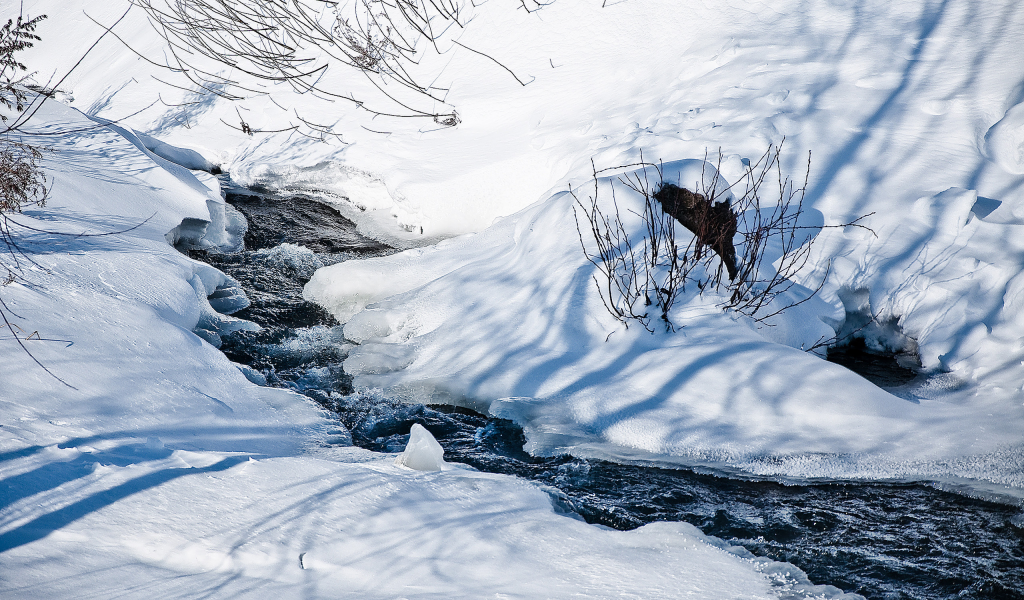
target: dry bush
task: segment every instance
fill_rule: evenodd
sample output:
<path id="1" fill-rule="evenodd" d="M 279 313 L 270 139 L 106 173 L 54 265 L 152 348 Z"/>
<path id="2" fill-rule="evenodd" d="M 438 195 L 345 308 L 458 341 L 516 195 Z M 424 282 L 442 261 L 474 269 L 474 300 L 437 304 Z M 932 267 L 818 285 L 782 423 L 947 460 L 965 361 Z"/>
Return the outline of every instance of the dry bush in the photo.
<path id="1" fill-rule="evenodd" d="M 19 214 L 28 207 L 44 205 L 48 194 L 47 180 L 40 164 L 44 150 L 17 139 L 17 132 L 26 122 L 23 113 L 38 110 L 38 103 L 34 106 L 25 83 L 28 76 L 27 67 L 17 59 L 16 53 L 29 48 L 40 39 L 34 32 L 35 28 L 47 16 L 43 15 L 28 19 L 20 15 L 15 19 L 10 19 L 0 30 L 0 105 L 18 115 L 11 124 L 8 114 L 0 114 L 0 119 L 4 126 L 0 134 L 0 278 L 0 289 L 16 282 L 31 286 L 24 276 L 25 267 L 31 265 L 38 266 L 19 244 L 15 234 L 15 229 L 32 229 L 11 219 L 11 214 Z M 54 374 L 31 353 L 26 345 L 29 340 L 52 341 L 41 337 L 38 332 L 27 332 L 11 320 L 19 318 L 0 295 L 0 318 L 11 337 L 38 366 L 63 384 L 73 387 Z"/>
<path id="2" fill-rule="evenodd" d="M 726 187 L 717 168 L 697 186 L 702 189 L 689 190 L 664 180 L 661 165 L 643 162 L 593 171 L 593 193 L 585 200 L 574 190 L 577 232 L 586 259 L 598 269 L 594 280 L 605 308 L 627 327 L 634 320 L 653 333 L 653 318 L 660 318 L 668 331 L 675 328 L 668 315 L 688 284 L 696 287 L 698 295 L 713 291 L 722 295 L 719 307 L 739 312 L 760 323 L 814 297 L 824 283 L 828 268 L 817 288 L 803 298 L 783 306 L 772 306 L 773 301 L 796 285 L 796 276 L 808 263 L 814 241 L 821 227 L 864 227 L 860 222 L 866 215 L 846 224 L 815 226 L 800 225 L 805 212 L 804 196 L 810 171 L 810 154 L 802 187 L 798 187 L 781 172 L 782 145 L 772 146 L 756 161 L 748 164 L 742 180 Z M 615 196 L 616 182 L 639 194 L 644 200 L 642 213 L 629 212 L 642 221 L 642 236 L 631 239 Z M 600 172 L 640 167 L 610 182 L 611 212 L 604 212 L 598 197 Z M 678 239 L 677 223 L 690 232 L 683 242 Z M 763 194 L 767 182 L 773 183 L 768 201 Z"/>
<path id="3" fill-rule="evenodd" d="M 42 152 L 33 146 L 8 139 L 6 135 L 0 138 L 0 214 L 22 211 L 24 207 L 44 204 L 47 190 L 45 176 L 38 163 L 42 156 Z"/>
<path id="4" fill-rule="evenodd" d="M 145 10 L 157 32 L 166 40 L 170 52 L 168 61 L 164 66 L 187 77 L 200 90 L 236 101 L 247 95 L 266 95 L 268 91 L 204 67 L 208 60 L 259 81 L 288 84 L 298 93 L 308 93 L 329 101 L 344 101 L 380 116 L 429 118 L 448 127 L 460 123 L 456 111 L 443 100 L 444 90 L 416 80 L 408 71 L 429 51 L 443 53 L 438 44 L 453 26 L 460 29 L 467 24 L 462 14 L 463 0 L 349 0 L 345 2 L 325 2 L 318 0 L 133 0 L 134 4 Z M 351 90 L 328 86 L 325 72 L 335 67 L 346 67 L 368 79 L 387 100 L 388 108 L 374 107 L 351 95 Z M 332 135 L 330 126 L 309 121 L 295 113 L 298 123 L 284 130 L 296 130 L 317 136 Z"/>
<path id="5" fill-rule="evenodd" d="M 659 264 L 659 254 L 662 246 L 657 237 L 649 232 L 642 249 L 651 252 L 650 257 L 637 245 L 633 243 L 621 218 L 621 212 L 612 186 L 612 213 L 606 214 L 600 206 L 598 172 L 595 168 L 593 180 L 593 192 L 584 203 L 577 191 L 569 189 L 575 200 L 574 211 L 577 229 L 585 257 L 599 272 L 594 278 L 601 300 L 610 314 L 627 326 L 631 320 L 638 321 L 649 329 L 649 307 L 651 303 L 649 291 L 652 286 L 650 270 Z M 582 231 L 580 212 L 584 215 L 583 222 L 587 225 L 595 244 L 594 252 L 587 249 Z M 652 227 L 657 221 L 658 214 L 654 214 L 652 219 L 644 219 Z"/>
<path id="6" fill-rule="evenodd" d="M 4 286 L 20 278 L 23 264 L 27 258 L 18 245 L 12 233 L 13 221 L 8 217 L 12 213 L 19 213 L 28 206 L 44 204 L 47 195 L 46 178 L 39 164 L 42 154 L 40 149 L 15 139 L 15 132 L 20 119 L 15 119 L 15 124 L 8 124 L 9 116 L 1 113 L 0 118 L 4 124 L 4 130 L 0 132 L 0 245 L 0 265 Z M 0 105 L 20 115 L 28 105 L 29 93 L 24 86 L 28 68 L 17 59 L 17 53 L 33 46 L 34 42 L 40 39 L 33 31 L 46 16 L 42 15 L 29 19 L 20 14 L 16 19 L 9 19 L 0 30 Z"/>

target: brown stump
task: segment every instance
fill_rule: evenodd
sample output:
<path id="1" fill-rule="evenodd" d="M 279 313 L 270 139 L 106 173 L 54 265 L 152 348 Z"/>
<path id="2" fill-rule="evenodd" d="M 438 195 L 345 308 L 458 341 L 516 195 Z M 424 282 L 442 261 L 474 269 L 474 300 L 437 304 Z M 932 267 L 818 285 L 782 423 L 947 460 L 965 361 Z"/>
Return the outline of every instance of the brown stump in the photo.
<path id="1" fill-rule="evenodd" d="M 667 213 L 695 235 L 697 242 L 696 252 L 699 259 L 704 246 L 709 247 L 719 256 L 727 271 L 731 281 L 737 276 L 736 255 L 733 238 L 737 231 L 737 216 L 732 211 L 728 201 L 714 203 L 705 196 L 666 182 L 653 196 Z"/>

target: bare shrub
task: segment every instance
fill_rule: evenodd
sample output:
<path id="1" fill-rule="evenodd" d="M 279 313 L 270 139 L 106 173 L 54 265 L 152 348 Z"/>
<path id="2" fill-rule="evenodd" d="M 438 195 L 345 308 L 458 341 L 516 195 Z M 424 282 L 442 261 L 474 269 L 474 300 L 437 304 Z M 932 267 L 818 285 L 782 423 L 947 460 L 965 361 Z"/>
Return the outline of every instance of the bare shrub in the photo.
<path id="1" fill-rule="evenodd" d="M 11 214 L 20 214 L 28 207 L 45 205 L 48 193 L 47 180 L 40 163 L 44 150 L 27 143 L 16 137 L 20 128 L 25 124 L 24 113 L 38 110 L 39 103 L 32 100 L 36 95 L 31 95 L 25 84 L 29 74 L 26 66 L 17 59 L 16 53 L 29 48 L 40 39 L 33 31 L 46 16 L 42 15 L 29 19 L 20 14 L 16 19 L 10 19 L 0 30 L 0 106 L 18 115 L 11 124 L 8 114 L 0 114 L 0 120 L 4 125 L 0 135 L 0 289 L 16 282 L 31 286 L 24 276 L 25 267 L 31 265 L 38 266 L 19 244 L 14 229 L 33 229 L 11 219 Z M 63 384 L 73 387 L 54 374 L 31 353 L 26 345 L 30 340 L 43 341 L 65 341 L 42 338 L 38 332 L 28 332 L 11 320 L 19 318 L 10 308 L 4 298 L 0 295 L 0 320 L 21 349 L 41 368 Z"/>
<path id="2" fill-rule="evenodd" d="M 670 331 L 675 328 L 668 315 L 688 284 L 696 287 L 698 295 L 713 291 L 723 296 L 719 304 L 722 309 L 737 311 L 760 323 L 816 296 L 829 272 L 827 267 L 819 285 L 801 299 L 782 306 L 773 306 L 773 301 L 793 288 L 798 273 L 808 264 L 814 240 L 821 228 L 867 227 L 859 223 L 870 214 L 844 224 L 813 226 L 801 225 L 801 218 L 805 213 L 804 196 L 810 171 L 810 154 L 801 188 L 781 172 L 782 144 L 772 146 L 755 162 L 748 163 L 743 178 L 730 186 L 721 180 L 718 167 L 690 190 L 665 180 L 661 164 L 643 162 L 593 171 L 593 193 L 585 199 L 572 190 L 578 235 L 586 259 L 598 269 L 594 281 L 607 311 L 627 326 L 634 320 L 653 333 L 652 311 Z M 622 214 L 615 196 L 616 184 L 625 186 L 643 197 L 643 212 Z M 612 197 L 611 212 L 607 214 L 598 198 L 600 172 L 636 169 L 609 182 Z M 624 218 L 640 219 L 642 235 L 631 239 Z M 677 223 L 690 232 L 684 243 L 677 239 Z M 765 183 L 771 182 L 771 200 L 764 200 Z"/>
<path id="3" fill-rule="evenodd" d="M 47 190 L 45 176 L 38 163 L 42 156 L 42 152 L 34 146 L 11 140 L 4 136 L 0 142 L 0 213 L 21 212 L 25 206 L 44 204 Z"/>
<path id="4" fill-rule="evenodd" d="M 652 265 L 657 264 L 658 244 L 653 244 L 654 260 L 647 257 L 633 244 L 620 217 L 621 213 L 612 187 L 612 203 L 613 213 L 607 214 L 600 208 L 598 173 L 595 168 L 593 181 L 594 191 L 585 204 L 576 191 L 569 189 L 575 200 L 574 211 L 577 229 L 587 260 L 596 267 L 600 276 L 593 276 L 601 299 L 609 313 L 628 327 L 630 320 L 635 320 L 648 327 L 649 319 L 647 307 L 651 305 L 648 282 Z M 587 225 L 595 243 L 595 252 L 588 251 L 584 243 L 580 219 L 580 211 L 584 216 L 584 221 Z M 652 246 L 647 242 L 645 248 Z"/>
<path id="5" fill-rule="evenodd" d="M 205 61 L 224 66 L 258 81 L 287 84 L 300 93 L 308 93 L 329 101 L 344 101 L 380 116 L 428 118 L 445 127 L 459 124 L 458 113 L 443 99 L 447 90 L 415 80 L 408 68 L 419 63 L 428 50 L 441 54 L 447 51 L 439 45 L 451 28 L 463 29 L 468 23 L 463 14 L 463 0 L 349 0 L 343 3 L 314 0 L 267 1 L 263 0 L 131 0 L 146 12 L 157 32 L 166 40 L 170 53 L 166 67 L 187 77 L 199 89 L 234 101 L 249 95 L 268 95 L 267 89 L 249 84 L 204 67 Z M 383 96 L 389 107 L 371 106 L 348 91 L 325 84 L 325 72 L 336 66 L 347 67 L 367 78 Z M 319 138 L 330 133 L 331 125 L 313 123 L 295 113 L 298 123 L 284 130 L 312 130 Z"/>

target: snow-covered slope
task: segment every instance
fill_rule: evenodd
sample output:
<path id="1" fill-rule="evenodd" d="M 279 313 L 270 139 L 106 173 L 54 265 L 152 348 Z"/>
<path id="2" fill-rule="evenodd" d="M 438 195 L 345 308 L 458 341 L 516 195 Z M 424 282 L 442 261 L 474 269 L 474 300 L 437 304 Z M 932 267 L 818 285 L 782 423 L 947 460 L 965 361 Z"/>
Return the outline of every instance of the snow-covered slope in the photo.
<path id="1" fill-rule="evenodd" d="M 21 230 L 18 239 L 35 264 L 25 270 L 26 282 L 0 287 L 0 293 L 27 349 L 66 384 L 42 371 L 9 337 L 0 346 L 0 590 L 2 598 L 334 598 L 347 595 L 363 598 L 595 597 L 714 598 L 841 597 L 838 589 L 812 586 L 793 566 L 753 558 L 684 524 L 659 524 L 628 532 L 610 531 L 555 512 L 550 496 L 529 483 L 444 463 L 442 471 L 424 472 L 396 466 L 393 457 L 332 445 L 351 438 L 302 395 L 254 385 L 216 349 L 195 334 L 248 325 L 215 312 L 205 296 L 215 289 L 231 290 L 232 282 L 220 273 L 175 251 L 169 231 L 189 231 L 195 245 L 217 239 L 230 246 L 240 232 L 231 230 L 213 177 L 198 177 L 147 152 L 141 142 L 125 129 L 90 120 L 61 104 L 48 103 L 27 128 L 26 141 L 50 146 L 43 163 L 52 186 L 47 205 L 14 217 L 21 224 L 66 235 Z"/>
<path id="2" fill-rule="evenodd" d="M 1018 495 L 1024 485 L 1020 426 L 1024 417 L 1018 387 L 1000 395 L 993 387 L 1019 381 L 1020 368 L 992 380 L 965 381 L 941 372 L 902 398 L 886 393 L 853 373 L 802 350 L 832 330 L 819 318 L 833 317 L 833 309 L 822 299 L 798 306 L 765 325 L 715 307 L 723 299 L 712 293 L 697 296 L 695 285 L 670 315 L 679 329 L 649 333 L 638 324 L 626 329 L 606 312 L 592 278 L 597 270 L 583 258 L 575 231 L 572 195 L 560 194 L 477 235 L 454 239 L 427 251 L 415 250 L 387 258 L 341 264 L 318 271 L 305 293 L 345 316 L 352 311 L 352 302 L 370 293 L 362 283 L 376 275 L 392 281 L 394 296 L 371 305 L 347 320 L 345 337 L 361 344 L 344 363 L 358 385 L 385 387 L 414 401 L 451 401 L 515 420 L 525 426 L 532 451 L 545 454 L 562 452 L 619 459 L 649 459 L 741 469 L 752 473 L 802 477 L 971 479 L 986 488 Z M 642 204 L 619 186 L 617 200 L 622 211 L 641 211 Z M 405 273 L 425 273 L 429 282 L 410 285 Z M 451 272 L 433 279 L 434 265 L 446 265 Z"/>
<path id="3" fill-rule="evenodd" d="M 528 86 L 548 87 L 549 101 L 530 105 L 539 115 L 533 146 L 571 163 L 560 186 L 586 190 L 591 158 L 598 169 L 637 162 L 699 158 L 721 147 L 723 176 L 737 182 L 744 164 L 785 137 L 784 172 L 801 180 L 807 151 L 813 151 L 807 205 L 831 225 L 861 217 L 874 232 L 854 228 L 825 230 L 818 236 L 812 262 L 799 281 L 812 288 L 830 268 L 819 302 L 799 306 L 768 327 L 712 310 L 696 297 L 676 312 L 679 333 L 620 332 L 597 296 L 576 236 L 571 199 L 567 194 L 542 195 L 538 203 L 481 233 L 432 248 L 325 269 L 307 286 L 307 294 L 345 318 L 369 304 L 349 321 L 345 335 L 362 344 L 345 366 L 362 385 L 383 386 L 413 397 L 440 397 L 515 418 L 526 426 L 533 450 L 716 465 L 755 473 L 805 477 L 923 478 L 955 481 L 1020 497 L 1024 486 L 1023 297 L 1024 183 L 1020 173 L 1024 65 L 1017 48 L 1024 17 L 1019 3 L 950 2 L 840 4 L 820 2 L 763 5 L 619 3 L 605 13 L 567 1 L 543 10 L 537 19 L 560 33 L 545 37 L 544 51 L 572 53 L 580 65 L 617 65 L 617 73 L 584 73 L 569 66 Z M 863 329 L 871 345 L 902 343 L 917 351 L 932 380 L 899 399 L 824 361 L 798 351 L 819 341 L 824 324 L 841 333 L 849 322 L 871 315 L 879 325 Z M 618 185 L 622 213 L 641 210 Z M 547 178 L 545 170 L 522 170 L 523 179 Z"/>
<path id="4" fill-rule="evenodd" d="M 334 203 L 372 235 L 408 247 L 488 227 L 495 218 L 518 213 L 475 237 L 326 270 L 306 292 L 346 319 L 374 301 L 394 297 L 355 318 L 346 331 L 364 344 L 346 366 L 363 382 L 492 408 L 524 422 L 537 452 L 570 447 L 574 452 L 716 463 L 755 472 L 797 476 L 965 478 L 1018 493 L 1024 484 L 1021 462 L 1024 248 L 1019 230 L 1024 223 L 1024 65 L 1018 49 L 1024 10 L 1018 2 L 929 1 L 844 3 L 785 0 L 771 3 L 559 0 L 531 13 L 515 2 L 476 3 L 469 26 L 452 34 L 463 45 L 495 57 L 514 74 L 448 40 L 413 70 L 446 89 L 463 122 L 453 128 L 383 117 L 276 88 L 234 103 L 162 84 L 174 75 L 156 68 L 108 36 L 64 85 L 88 113 L 113 118 L 135 113 L 125 123 L 160 140 L 196 150 L 244 182 L 311 191 Z M 617 332 L 590 289 L 590 271 L 579 250 L 565 189 L 587 185 L 591 171 L 635 162 L 697 159 L 722 152 L 722 175 L 735 182 L 748 162 L 785 138 L 784 173 L 801 180 L 808 150 L 813 154 L 806 205 L 834 225 L 867 215 L 867 230 L 825 230 L 800 281 L 812 288 L 831 269 L 819 298 L 766 329 L 705 309 L 678 314 L 683 330 L 670 336 Z M 889 395 L 797 349 L 843 327 L 846 314 L 900 327 L 935 378 L 903 400 Z M 63 3 L 59 13 L 38 0 L 25 9 L 53 15 L 39 33 L 59 37 L 70 31 L 103 33 L 81 15 L 84 8 L 101 23 L 114 23 L 128 4 Z M 321 143 L 293 132 L 247 136 L 236 130 L 240 118 L 258 130 L 283 128 L 291 113 L 276 106 L 329 119 L 345 142 Z M 162 61 L 161 43 L 134 8 L 116 30 L 142 56 Z M 44 74 L 67 65 L 95 38 L 78 35 L 58 53 L 44 43 L 29 57 Z M 337 69 L 327 76 L 361 96 L 368 84 Z M 867 327 L 871 344 L 891 340 L 892 329 Z"/>
<path id="5" fill-rule="evenodd" d="M 345 334 L 362 344 L 345 365 L 363 383 L 406 395 L 466 403 L 522 422 L 534 451 L 678 462 L 790 477 L 927 478 L 1020 497 L 1023 486 L 1024 236 L 1024 66 L 1019 49 L 1024 7 L 1013 1 L 720 2 L 559 0 L 531 13 L 521 3 L 492 0 L 477 5 L 459 43 L 497 58 L 527 85 L 482 55 L 450 44 L 413 69 L 443 89 L 463 120 L 456 128 L 385 118 L 276 87 L 235 102 L 203 94 L 179 75 L 155 67 L 167 51 L 135 7 L 114 30 L 134 51 L 109 34 L 61 86 L 67 101 L 110 127 L 52 105 L 33 124 L 34 131 L 73 132 L 39 139 L 59 151 L 45 159 L 54 183 L 50 204 L 22 218 L 43 229 L 120 235 L 75 238 L 28 234 L 24 242 L 42 268 L 27 272 L 37 287 L 0 287 L 21 328 L 52 341 L 26 341 L 42 362 L 77 390 L 46 375 L 10 341 L 4 343 L 0 428 L 0 586 L 4 597 L 115 596 L 454 597 L 509 596 L 773 597 L 795 579 L 786 566 L 748 560 L 681 525 L 657 525 L 626 533 L 593 528 L 553 512 L 545 493 L 521 482 L 457 469 L 419 474 L 358 450 L 314 450 L 340 432 L 306 401 L 283 391 L 257 387 L 193 330 L 212 342 L 223 328 L 248 326 L 216 313 L 205 297 L 219 287 L 236 303 L 229 279 L 174 252 L 168 241 L 231 247 L 240 232 L 209 177 L 199 179 L 158 156 L 205 168 L 220 165 L 238 181 L 319 194 L 380 239 L 415 250 L 323 270 L 306 291 L 349 322 Z M 743 166 L 785 137 L 784 172 L 800 179 L 807 151 L 813 152 L 807 207 L 831 224 L 870 214 L 866 230 L 824 230 L 801 282 L 812 288 L 832 263 L 820 296 L 765 328 L 714 308 L 714 297 L 687 297 L 676 309 L 676 333 L 624 330 L 603 310 L 578 243 L 568 189 L 588 185 L 592 168 L 722 155 L 721 174 L 735 182 Z M 932 382 L 898 399 L 799 349 L 841 324 L 846 312 L 898 324 L 916 343 Z M 48 13 L 37 48 L 23 56 L 41 83 L 70 67 L 104 30 L 123 14 L 129 1 L 27 0 L 26 14 Z M 238 129 L 242 119 L 257 131 L 286 128 L 297 113 L 333 124 L 342 140 L 317 141 L 294 132 L 248 136 Z M 370 84 L 338 69 L 329 76 L 362 95 Z M 4 19 L 22 4 L 0 5 Z M 880 343 L 887 331 L 866 329 Z"/>

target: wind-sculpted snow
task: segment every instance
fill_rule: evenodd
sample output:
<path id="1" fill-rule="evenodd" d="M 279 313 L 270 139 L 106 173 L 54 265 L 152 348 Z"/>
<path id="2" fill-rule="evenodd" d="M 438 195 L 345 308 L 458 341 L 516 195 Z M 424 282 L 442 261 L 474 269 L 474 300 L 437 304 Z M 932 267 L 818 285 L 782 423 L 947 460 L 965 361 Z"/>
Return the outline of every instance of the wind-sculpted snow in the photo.
<path id="1" fill-rule="evenodd" d="M 987 156 L 1010 174 L 1024 174 L 1024 101 L 1009 108 L 1002 119 L 989 130 L 985 136 Z"/>

